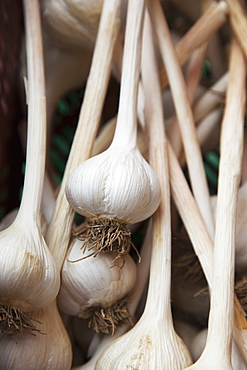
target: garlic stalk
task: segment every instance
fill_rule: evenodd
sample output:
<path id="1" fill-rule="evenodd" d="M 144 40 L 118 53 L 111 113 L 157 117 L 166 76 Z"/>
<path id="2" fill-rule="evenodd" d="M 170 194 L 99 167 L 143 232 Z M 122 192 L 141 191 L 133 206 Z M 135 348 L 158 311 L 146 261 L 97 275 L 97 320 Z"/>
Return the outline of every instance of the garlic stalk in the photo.
<path id="1" fill-rule="evenodd" d="M 228 8 L 224 0 L 217 3 L 213 2 L 210 6 L 205 12 L 195 23 L 185 35 L 181 39 L 176 46 L 176 52 L 178 61 L 180 65 L 183 65 L 188 59 L 191 56 L 192 52 L 202 45 L 204 42 L 208 41 L 213 34 L 226 22 L 227 18 Z M 165 68 L 163 64 L 161 64 L 159 70 L 160 75 L 161 85 L 163 89 L 167 86 L 168 82 L 167 74 Z"/>
<path id="2" fill-rule="evenodd" d="M 61 285 L 58 297 L 58 304 L 61 311 L 69 315 L 81 317 L 89 320 L 89 326 L 97 332 L 114 333 L 115 328 L 125 320 L 129 318 L 129 313 L 125 306 L 129 299 L 128 295 L 134 286 L 136 278 L 136 267 L 132 258 L 128 255 L 123 266 L 121 261 L 112 262 L 116 257 L 116 253 L 101 254 L 95 258 L 86 258 L 92 253 L 86 250 L 82 256 L 82 251 L 84 242 L 74 238 L 62 268 Z"/>
<path id="3" fill-rule="evenodd" d="M 40 20 L 38 1 L 29 1 L 24 1 L 28 71 L 28 131 L 27 156 L 25 178 L 22 199 L 18 214 L 13 224 L 0 233 L 0 268 L 1 272 L 0 289 L 1 318 L 0 323 L 1 332 L 18 333 L 25 329 L 35 330 L 35 323 L 30 318 L 28 312 L 46 306 L 55 299 L 59 289 L 59 275 L 54 261 L 45 243 L 41 230 L 40 208 L 44 175 L 45 163 L 46 119 L 45 114 L 46 110 L 42 47 Z"/>
<path id="4" fill-rule="evenodd" d="M 235 234 L 235 225 L 238 187 L 240 183 L 243 142 L 243 131 L 245 98 L 245 79 L 246 69 L 243 55 L 237 44 L 233 42 L 231 51 L 230 70 L 230 80 L 227 94 L 226 109 L 222 125 L 221 150 L 221 158 L 220 162 L 218 194 L 216 221 L 216 230 L 214 252 L 214 270 L 211 299 L 211 305 L 209 317 L 209 328 L 206 346 L 199 360 L 190 369 L 210 369 L 214 367 L 221 369 L 232 369 L 231 354 L 231 350 L 234 321 L 234 313 L 233 309 L 234 301 L 234 292 Z M 232 124 L 232 117 L 235 117 L 235 125 Z M 234 69 L 237 64 L 239 69 Z"/>
<path id="5" fill-rule="evenodd" d="M 141 36 L 143 16 L 143 1 L 139 12 L 135 3 L 130 2 L 128 9 L 127 24 L 125 38 L 124 54 L 119 107 L 115 133 L 112 143 L 106 151 L 85 161 L 74 170 L 67 181 L 66 192 L 67 198 L 71 206 L 75 211 L 88 218 L 88 224 L 82 236 L 87 239 L 88 246 L 97 249 L 96 254 L 101 251 L 116 250 L 120 259 L 125 256 L 129 251 L 131 245 L 130 236 L 127 225 L 141 221 L 149 217 L 157 209 L 160 199 L 160 189 L 158 180 L 153 170 L 142 156 L 137 146 L 137 100 L 140 71 Z"/>
<path id="6" fill-rule="evenodd" d="M 149 7 L 150 15 L 152 20 L 160 50 L 166 68 L 174 103 L 183 142 L 193 192 L 204 221 L 209 231 L 212 241 L 214 234 L 214 222 L 209 193 L 203 162 L 201 151 L 196 133 L 194 120 L 182 72 L 180 68 L 170 34 L 166 19 L 160 7 L 159 0 L 149 1 Z"/>
<path id="7" fill-rule="evenodd" d="M 173 327 L 170 303 L 170 284 L 171 250 L 170 210 L 169 203 L 170 200 L 167 157 L 162 115 L 161 95 L 157 73 L 152 73 L 151 66 L 155 69 L 155 63 L 153 59 L 149 70 L 145 74 L 143 68 L 143 76 L 147 113 L 147 119 L 150 125 L 150 147 L 152 163 L 155 168 L 161 184 L 161 202 L 159 207 L 153 217 L 153 247 L 152 251 L 148 295 L 144 312 L 140 319 L 131 330 L 118 339 L 103 352 L 96 365 L 96 369 L 136 368 L 141 369 L 182 369 L 192 363 L 189 352 L 181 339 L 177 335 Z M 145 27 L 144 42 L 147 47 L 146 53 L 143 56 L 143 60 L 148 63 L 154 54 L 153 49 L 148 48 L 148 37 L 150 37 L 150 28 L 147 32 Z M 152 80 L 152 88 L 149 87 Z M 144 21 L 148 21 L 147 17 Z"/>
<path id="8" fill-rule="evenodd" d="M 218 105 L 221 103 L 224 97 L 229 81 L 229 72 L 226 72 L 222 77 L 203 94 L 196 102 L 193 107 L 193 112 L 194 118 L 197 123 L 201 120 L 211 111 Z"/>
<path id="9" fill-rule="evenodd" d="M 51 252 L 55 256 L 57 264 L 60 270 L 66 254 L 69 242 L 74 213 L 67 200 L 65 194 L 65 186 L 69 175 L 78 164 L 83 160 L 87 159 L 90 155 L 99 124 L 103 105 L 110 74 L 113 54 L 114 49 L 119 29 L 120 23 L 119 15 L 121 2 L 120 0 L 105 0 L 103 6 L 93 57 L 82 106 L 81 109 L 77 128 L 66 167 L 59 193 L 57 198 L 54 212 L 46 234 L 46 240 L 48 241 Z M 83 145 L 80 144 L 83 137 Z"/>

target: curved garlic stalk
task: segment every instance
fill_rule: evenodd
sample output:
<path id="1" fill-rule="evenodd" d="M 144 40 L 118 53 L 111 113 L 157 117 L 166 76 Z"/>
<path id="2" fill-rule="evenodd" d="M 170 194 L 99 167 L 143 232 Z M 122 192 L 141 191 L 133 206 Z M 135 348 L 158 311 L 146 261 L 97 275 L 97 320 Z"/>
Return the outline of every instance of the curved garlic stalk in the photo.
<path id="1" fill-rule="evenodd" d="M 59 275 L 54 261 L 45 243 L 41 230 L 40 210 L 45 164 L 46 121 L 45 116 L 45 88 L 44 83 L 42 46 L 38 3 L 37 1 L 24 1 L 28 68 L 29 87 L 28 92 L 29 107 L 28 112 L 28 128 L 27 157 L 25 177 L 22 199 L 19 211 L 15 220 L 11 226 L 0 233 L 0 268 L 1 272 L 0 291 L 1 317 L 0 330 L 4 332 L 21 332 L 25 327 L 35 331 L 35 323 L 28 319 L 24 313 L 46 306 L 55 299 L 59 289 Z"/>
<path id="2" fill-rule="evenodd" d="M 205 348 L 207 338 L 208 330 L 209 329 L 205 328 L 197 333 L 194 337 L 190 344 L 190 350 L 192 357 L 194 361 L 198 360 L 198 359 L 202 353 L 204 348 Z M 232 366 L 234 370 L 246 370 L 247 368 L 247 367 L 237 347 L 235 342 L 233 342 L 232 357 Z"/>
<path id="3" fill-rule="evenodd" d="M 246 96 L 245 93 L 245 80 L 246 68 L 244 58 L 242 52 L 236 42 L 233 41 L 231 50 L 230 69 L 230 81 L 227 94 L 226 108 L 222 126 L 221 141 L 221 159 L 220 164 L 217 209 L 216 220 L 216 231 L 214 251 L 214 269 L 211 300 L 211 306 L 208 326 L 209 330 L 205 348 L 201 356 L 196 363 L 188 369 L 209 369 L 216 368 L 224 370 L 232 368 L 231 349 L 233 336 L 234 318 L 234 286 L 235 224 L 237 201 L 237 195 L 241 174 L 241 169 L 243 142 L 244 109 Z M 232 124 L 232 117 L 236 117 L 234 126 Z M 237 71 L 234 67 L 238 65 Z"/>
<path id="4" fill-rule="evenodd" d="M 30 370 L 51 370 L 55 369 L 64 370 L 68 370 L 71 368 L 72 358 L 72 352 L 70 343 L 64 326 L 57 309 L 55 299 L 51 304 L 41 309 L 31 313 L 31 317 L 35 320 L 36 330 L 33 332 L 34 336 L 27 330 L 21 332 L 16 338 L 7 334 L 0 334 L 0 368 L 3 369 Z"/>
<path id="5" fill-rule="evenodd" d="M 144 88 L 146 101 L 147 117 L 150 121 L 150 146 L 153 150 L 150 154 L 154 168 L 156 169 L 161 185 L 161 202 L 159 207 L 153 217 L 153 245 L 148 293 L 147 301 L 144 312 L 137 324 L 128 332 L 118 339 L 103 352 L 96 365 L 96 369 L 136 368 L 141 369 L 182 369 L 192 363 L 189 352 L 185 345 L 175 332 L 172 321 L 170 302 L 171 242 L 170 217 L 170 210 L 169 203 L 170 199 L 169 188 L 167 155 L 165 145 L 165 140 L 162 115 L 161 94 L 159 87 L 159 82 L 156 74 L 151 74 L 151 65 L 153 69 L 156 61 L 152 60 L 153 51 L 149 46 L 143 56 L 143 62 L 150 61 L 150 70 L 144 63 L 143 74 Z M 145 28 L 144 40 L 146 47 L 148 44 L 151 30 Z M 150 81 L 152 81 L 152 90 L 150 87 Z M 149 95 L 150 90 L 153 93 Z M 160 123 L 155 125 L 156 121 Z M 148 21 L 148 17 L 144 20 Z"/>
<path id="6" fill-rule="evenodd" d="M 119 256 L 124 257 L 129 251 L 130 247 L 129 234 L 126 230 L 126 225 L 141 221 L 149 217 L 157 209 L 160 199 L 160 189 L 158 180 L 153 170 L 142 156 L 137 146 L 137 104 L 138 86 L 140 74 L 140 48 L 142 24 L 142 11 L 137 12 L 135 6 L 128 11 L 121 86 L 119 109 L 115 133 L 111 146 L 104 152 L 82 163 L 70 174 L 66 187 L 67 198 L 73 210 L 89 218 L 88 227 L 83 235 L 88 241 L 94 239 L 94 245 L 98 251 L 118 250 Z M 113 232 L 119 236 L 114 246 L 109 241 Z M 96 225 L 101 225 L 100 232 Z"/>
<path id="7" fill-rule="evenodd" d="M 236 254 L 235 256 L 236 272 L 240 274 L 245 274 L 246 270 L 247 263 L 246 242 L 246 233 L 247 211 L 247 182 L 240 187 L 238 194 L 237 212 L 236 225 Z M 216 214 L 217 200 L 217 196 L 211 198 L 213 209 Z"/>
<path id="8" fill-rule="evenodd" d="M 116 260 L 116 253 L 101 254 L 95 258 L 88 258 L 92 253 L 86 250 L 82 255 L 82 250 L 84 247 L 84 242 L 77 239 L 74 239 L 63 265 L 60 291 L 58 297 L 58 304 L 61 311 L 69 315 L 81 317 L 89 320 L 89 326 L 97 332 L 114 333 L 116 327 L 129 318 L 129 313 L 127 308 L 127 304 L 130 299 L 128 296 L 134 286 L 136 278 L 136 266 L 129 254 L 125 260 L 124 266 L 122 261 Z"/>

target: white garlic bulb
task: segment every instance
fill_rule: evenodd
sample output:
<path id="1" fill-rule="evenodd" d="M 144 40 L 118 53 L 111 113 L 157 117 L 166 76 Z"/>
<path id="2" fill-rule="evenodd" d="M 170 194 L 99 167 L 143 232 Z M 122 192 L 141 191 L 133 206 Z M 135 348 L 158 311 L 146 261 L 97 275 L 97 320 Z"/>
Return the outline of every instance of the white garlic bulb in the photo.
<path id="1" fill-rule="evenodd" d="M 128 312 L 125 306 L 128 300 L 127 296 L 131 291 L 134 286 L 136 279 L 136 265 L 129 255 L 126 257 L 125 262 L 119 260 L 112 262 L 116 258 L 116 253 L 99 254 L 96 258 L 90 257 L 91 252 L 86 251 L 82 255 L 83 242 L 75 238 L 73 241 L 62 269 L 62 278 L 60 291 L 58 297 L 58 305 L 62 312 L 72 316 L 78 316 L 90 320 L 89 325 L 97 331 L 110 332 L 114 332 L 115 326 L 124 319 L 128 318 Z"/>
<path id="2" fill-rule="evenodd" d="M 36 330 L 33 334 L 26 330 L 19 333 L 18 338 L 12 336 L 6 333 L 4 334 L 0 334 L 0 368 L 4 370 L 6 369 L 25 370 L 52 370 L 56 369 L 61 370 L 67 370 L 71 369 L 72 359 L 72 350 L 70 341 L 67 333 L 57 309 L 55 299 L 53 302 L 44 308 L 31 313 L 31 317 L 35 320 L 36 326 Z"/>
<path id="3" fill-rule="evenodd" d="M 54 300 L 58 292 L 60 280 L 55 262 L 48 249 L 41 233 L 40 229 L 35 226 L 28 228 L 22 223 L 26 220 L 22 220 L 18 215 L 16 221 L 8 228 L 2 231 L 0 235 L 0 269 L 1 273 L 0 286 L 0 302 L 1 306 L 10 306 L 24 312 L 40 308 L 47 305 Z"/>
<path id="4" fill-rule="evenodd" d="M 89 218 L 108 218 L 120 220 L 127 224 L 130 224 L 142 221 L 152 215 L 158 207 L 160 200 L 160 186 L 156 175 L 151 167 L 142 156 L 138 148 L 129 149 L 119 148 L 113 145 L 109 149 L 98 155 L 85 161 L 73 171 L 68 180 L 66 190 L 67 199 L 72 207 L 76 212 Z"/>

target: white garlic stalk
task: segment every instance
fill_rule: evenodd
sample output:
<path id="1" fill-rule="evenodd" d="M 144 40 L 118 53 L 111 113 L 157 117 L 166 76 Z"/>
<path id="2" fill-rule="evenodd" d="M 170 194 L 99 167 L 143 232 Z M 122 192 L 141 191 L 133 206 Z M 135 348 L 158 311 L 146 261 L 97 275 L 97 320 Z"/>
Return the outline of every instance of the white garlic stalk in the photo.
<path id="1" fill-rule="evenodd" d="M 239 190 L 238 195 L 237 213 L 236 226 L 236 253 L 235 258 L 236 272 L 240 274 L 245 274 L 246 270 L 247 262 L 246 239 L 246 233 L 247 211 L 247 182 L 245 182 Z M 216 213 L 217 200 L 217 196 L 211 197 L 211 199 L 214 212 Z"/>
<path id="2" fill-rule="evenodd" d="M 146 101 L 147 117 L 150 121 L 150 136 L 151 156 L 152 162 L 157 173 L 161 184 L 161 202 L 159 207 L 153 217 L 153 245 L 148 293 L 145 309 L 143 314 L 138 322 L 131 330 L 115 341 L 106 349 L 100 357 L 95 367 L 97 370 L 102 369 L 130 368 L 141 369 L 167 369 L 176 370 L 183 369 L 192 362 L 189 352 L 185 345 L 175 332 L 173 327 L 170 303 L 171 243 L 170 216 L 170 210 L 169 203 L 170 199 L 167 156 L 165 142 L 162 114 L 161 94 L 157 74 L 153 74 L 151 70 L 156 64 L 153 58 L 154 50 L 150 48 L 150 35 L 151 29 L 145 27 L 144 40 L 147 49 L 143 56 L 144 66 L 142 75 Z M 150 69 L 146 69 L 149 62 L 150 59 Z M 161 124 L 155 125 L 156 120 Z M 148 94 L 151 90 L 152 94 Z M 148 21 L 147 16 L 145 21 Z"/>
<path id="3" fill-rule="evenodd" d="M 82 163 L 70 174 L 66 187 L 67 199 L 74 210 L 89 219 L 88 226 L 82 235 L 87 239 L 88 247 L 97 247 L 97 253 L 101 251 L 114 250 L 118 252 L 119 257 L 124 257 L 130 250 L 130 234 L 126 227 L 127 225 L 141 221 L 152 215 L 157 208 L 160 200 L 160 189 L 157 177 L 152 169 L 142 156 L 137 146 L 137 100 L 140 72 L 141 34 L 143 17 L 141 11 L 136 11 L 137 5 L 129 4 L 130 12 L 128 9 L 122 74 L 119 109 L 115 133 L 112 143 L 106 151 Z M 114 239 L 114 244 L 110 239 Z"/>
<path id="4" fill-rule="evenodd" d="M 190 350 L 192 357 L 194 361 L 198 360 L 198 359 L 202 353 L 206 343 L 208 331 L 207 327 L 197 333 L 191 341 L 190 344 Z M 232 364 L 233 370 L 246 370 L 247 368 L 247 367 L 235 342 L 233 342 L 232 355 Z"/>
<path id="5" fill-rule="evenodd" d="M 45 88 L 44 83 L 42 47 L 38 1 L 24 1 L 28 68 L 29 91 L 27 156 L 25 178 L 22 199 L 19 211 L 13 224 L 0 233 L 0 268 L 1 272 L 0 287 L 0 330 L 4 332 L 17 333 L 25 329 L 35 330 L 35 324 L 24 314 L 47 305 L 55 299 L 59 289 L 59 275 L 54 261 L 45 243 L 41 230 L 40 208 L 44 175 L 45 161 L 46 122 L 45 115 L 46 108 L 45 103 Z"/>
<path id="6" fill-rule="evenodd" d="M 70 370 L 72 361 L 72 351 L 70 342 L 57 308 L 55 299 L 51 304 L 39 310 L 37 310 L 31 313 L 32 318 L 35 320 L 36 329 L 32 336 L 29 330 L 22 331 L 16 338 L 7 334 L 0 334 L 0 369 L 31 370 Z"/>
<path id="7" fill-rule="evenodd" d="M 134 286 L 136 278 L 136 266 L 132 258 L 128 255 L 123 266 L 123 261 L 112 262 L 116 259 L 116 253 L 101 254 L 95 258 L 86 258 L 92 253 L 88 251 L 82 252 L 84 242 L 77 239 L 74 239 L 63 265 L 62 272 L 62 278 L 60 290 L 58 297 L 58 304 L 61 311 L 69 315 L 81 317 L 85 319 L 89 319 L 89 326 L 97 332 L 114 333 L 115 328 L 124 321 L 129 318 L 129 313 L 127 307 L 127 303 L 130 299 L 128 296 Z"/>
<path id="8" fill-rule="evenodd" d="M 232 346 L 234 322 L 234 280 L 235 248 L 235 229 L 237 201 L 237 195 L 241 174 L 241 170 L 243 143 L 243 130 L 246 95 L 245 77 L 246 73 L 246 69 L 244 57 L 241 50 L 234 40 L 232 44 L 230 63 L 230 80 L 227 94 L 226 107 L 222 125 L 221 140 L 221 156 L 219 172 L 218 199 L 217 203 L 216 226 L 216 230 L 214 250 L 214 268 L 209 319 L 208 326 L 208 333 L 206 345 L 202 354 L 196 363 L 188 369 L 209 369 L 216 368 L 224 370 L 232 368 L 231 350 Z M 236 118 L 233 126 L 232 122 L 232 117 Z M 237 64 L 239 69 L 234 68 Z"/>

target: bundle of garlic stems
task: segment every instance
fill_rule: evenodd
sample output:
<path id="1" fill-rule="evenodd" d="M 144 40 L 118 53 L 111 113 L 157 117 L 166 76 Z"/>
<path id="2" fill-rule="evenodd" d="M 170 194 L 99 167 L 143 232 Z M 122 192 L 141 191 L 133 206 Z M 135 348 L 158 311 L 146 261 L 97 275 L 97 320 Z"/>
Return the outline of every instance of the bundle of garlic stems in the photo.
<path id="1" fill-rule="evenodd" d="M 234 272 L 240 280 L 244 277 L 246 262 L 243 224 L 245 217 L 245 185 L 240 189 L 237 212 L 237 197 L 240 180 L 245 181 L 246 161 L 242 162 L 245 95 L 246 16 L 238 0 L 202 1 L 203 13 L 182 37 L 174 47 L 165 18 L 167 4 L 162 8 L 158 0 L 128 1 L 126 29 L 122 28 L 125 3 L 120 0 L 107 0 L 96 2 L 99 9 L 97 19 L 88 19 L 93 28 L 88 34 L 88 44 L 81 47 L 81 35 L 66 34 L 71 24 L 71 14 L 76 15 L 77 3 L 62 3 L 61 14 L 68 26 L 63 29 L 65 45 L 60 34 L 56 41 L 44 21 L 45 43 L 54 40 L 55 54 L 48 55 L 52 60 L 63 54 L 65 58 L 49 82 L 47 107 L 53 106 L 63 88 L 81 83 L 89 69 L 91 54 L 93 56 L 76 132 L 53 213 L 50 219 L 54 201 L 50 188 L 51 202 L 45 195 L 41 201 L 45 170 L 46 110 L 43 57 L 38 1 L 23 0 L 26 31 L 28 86 L 27 92 L 28 112 L 28 133 L 25 179 L 20 209 L 9 218 L 10 227 L 0 225 L 1 264 L 0 299 L 0 367 L 4 369 L 69 369 L 77 364 L 76 352 L 72 353 L 72 347 L 75 343 L 68 315 L 76 316 L 86 320 L 90 329 L 84 328 L 80 335 L 86 337 L 92 327 L 96 332 L 88 353 L 91 361 L 75 369 L 111 369 L 128 367 L 142 369 L 213 369 L 245 369 L 247 361 L 247 325 L 244 312 L 234 292 Z M 192 347 L 188 341 L 188 349 L 174 328 L 171 307 L 171 288 L 176 282 L 171 280 L 171 230 L 179 233 L 178 213 L 189 236 L 208 283 L 210 295 L 210 313 L 204 312 L 208 325 L 201 355 L 193 366 L 189 351 Z M 230 52 L 230 63 L 228 67 L 219 60 L 218 72 L 197 101 L 195 97 L 200 78 L 200 69 L 206 57 L 213 58 L 206 50 L 211 38 L 225 24 L 230 28 L 239 44 L 233 39 Z M 217 202 L 216 225 L 203 166 L 202 153 L 217 146 L 221 129 L 219 184 Z M 97 134 L 111 73 L 121 82 L 118 115 Z M 138 251 L 131 240 L 131 232 L 139 222 L 152 216 L 153 228 L 146 233 L 145 249 Z M 164 123 L 163 114 L 166 110 L 166 101 L 161 99 L 164 89 L 172 95 L 176 114 Z M 71 60 L 76 68 L 66 76 L 53 97 L 53 87 Z M 75 212 L 87 218 L 83 224 L 72 228 Z M 193 195 L 181 169 L 184 164 L 188 165 Z M 149 272 L 148 296 L 143 295 L 144 304 L 139 302 Z M 173 225 L 170 203 L 172 198 L 178 211 Z M 42 227 L 41 203 L 44 199 L 43 205 L 48 231 Z M 227 97 L 222 127 L 222 102 L 227 89 Z M 59 0 L 51 3 L 44 1 L 45 7 L 60 7 Z M 77 81 L 77 75 L 84 57 L 86 65 Z M 143 264 L 149 260 L 150 244 L 152 244 L 151 266 Z M 99 18 L 100 22 L 95 45 L 92 50 Z M 90 336 L 87 340 L 82 353 L 87 353 Z M 188 62 L 184 80 L 181 68 Z M 144 36 L 141 44 L 144 15 L 145 11 Z M 183 311 L 183 307 L 175 307 L 175 313 Z M 195 325 L 191 332 L 196 342 Z M 152 233 L 153 242 L 146 242 Z M 141 128 L 137 129 L 137 114 Z M 140 74 L 141 52 L 143 60 Z M 230 36 L 223 30 L 224 38 Z"/>
<path id="2" fill-rule="evenodd" d="M 231 49 L 230 79 L 226 103 L 226 108 L 222 125 L 221 144 L 221 158 L 219 174 L 219 182 L 217 208 L 216 223 L 216 231 L 214 247 L 214 272 L 212 284 L 211 299 L 211 308 L 209 318 L 209 330 L 206 345 L 201 357 L 191 368 L 208 369 L 215 366 L 222 369 L 232 369 L 231 354 L 232 335 L 234 322 L 233 305 L 234 301 L 233 296 L 235 255 L 235 220 L 237 200 L 237 195 L 240 179 L 243 142 L 243 131 L 245 96 L 245 85 L 244 81 L 246 72 L 245 63 L 242 52 L 234 41 Z M 233 126 L 232 121 L 232 117 L 236 117 Z M 239 70 L 234 69 L 237 63 Z M 229 146 L 234 141 L 234 147 Z"/>
<path id="3" fill-rule="evenodd" d="M 110 147 L 104 152 L 81 163 L 70 175 L 67 183 L 66 192 L 69 203 L 77 212 L 87 217 L 88 221 L 84 231 L 76 235 L 83 241 L 81 248 L 84 253 L 81 259 L 76 251 L 77 243 L 72 246 L 69 256 L 62 270 L 62 281 L 59 299 L 59 305 L 64 312 L 86 318 L 90 318 L 89 325 L 97 331 L 107 332 L 112 331 L 114 334 L 115 327 L 128 317 L 126 306 L 128 301 L 127 296 L 133 287 L 135 276 L 129 255 L 131 245 L 130 232 L 127 228 L 128 225 L 142 221 L 150 216 L 156 209 L 159 203 L 160 189 L 158 179 L 149 164 L 145 161 L 136 145 L 137 137 L 137 97 L 140 68 L 141 49 L 140 48 L 143 12 L 137 14 L 137 7 L 129 4 L 128 11 L 121 87 L 120 94 L 119 109 L 114 137 Z M 109 276 L 109 282 L 105 279 L 97 297 L 89 282 L 86 289 L 85 274 L 85 265 L 91 265 L 84 259 L 93 256 L 97 256 L 100 252 L 109 253 L 94 260 L 90 269 L 92 278 L 96 279 L 94 285 L 99 284 L 102 279 L 96 271 L 100 271 L 98 263 L 108 258 L 112 259 L 113 269 L 104 277 Z M 78 293 L 80 289 L 88 291 L 89 295 L 85 297 Z M 72 298 L 73 286 L 75 297 Z M 70 262 L 75 261 L 74 267 Z M 92 253 L 87 254 L 87 249 Z"/>
<path id="4" fill-rule="evenodd" d="M 12 225 L 1 233 L 1 336 L 0 340 L 1 344 L 0 368 L 5 369 L 44 369 L 50 368 L 51 359 L 56 368 L 68 368 L 71 362 L 71 354 L 70 343 L 55 304 L 55 299 L 59 289 L 59 274 L 54 260 L 45 243 L 41 230 L 41 213 L 40 209 L 45 167 L 46 117 L 46 107 L 43 62 L 40 15 L 38 1 L 25 0 L 24 9 L 26 32 L 26 42 L 28 70 L 28 132 L 26 166 L 25 177 L 21 204 L 16 218 Z M 48 338 L 44 333 L 49 333 Z M 59 353 L 61 349 L 63 356 Z"/>
<path id="5" fill-rule="evenodd" d="M 171 246 L 170 211 L 169 203 L 170 199 L 169 187 L 168 168 L 162 113 L 161 97 L 154 50 L 152 44 L 152 33 L 148 17 L 146 14 L 143 41 L 143 68 L 142 73 L 146 105 L 146 118 L 150 125 L 150 145 L 151 151 L 150 155 L 152 164 L 155 169 L 161 184 L 161 203 L 153 218 L 153 246 L 151 262 L 148 294 L 144 312 L 134 328 L 117 340 L 105 350 L 96 365 L 96 369 L 105 369 L 122 368 L 126 365 L 131 368 L 168 369 L 182 369 L 191 363 L 189 352 L 181 340 L 176 334 L 173 328 L 170 306 L 170 280 Z M 118 353 L 119 349 L 123 355 L 119 358 Z M 160 100 L 156 99 L 159 95 Z"/>

